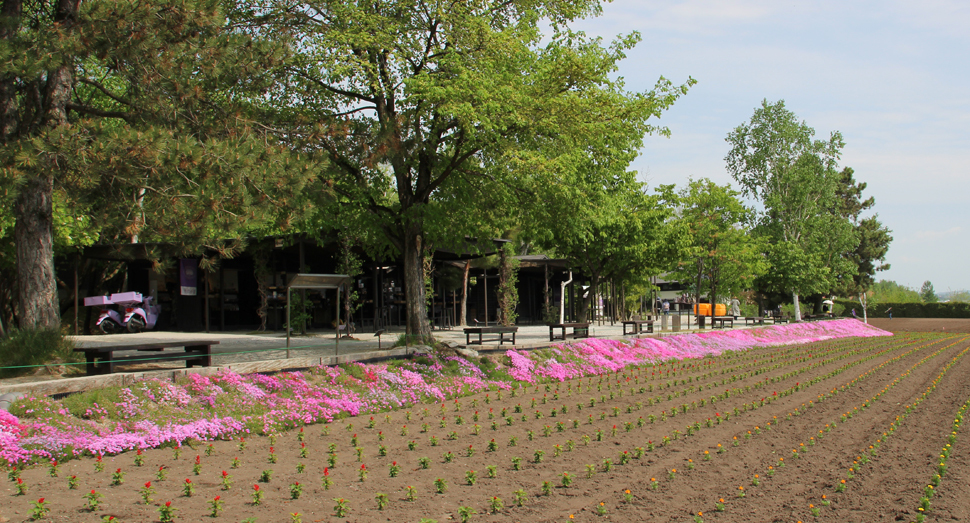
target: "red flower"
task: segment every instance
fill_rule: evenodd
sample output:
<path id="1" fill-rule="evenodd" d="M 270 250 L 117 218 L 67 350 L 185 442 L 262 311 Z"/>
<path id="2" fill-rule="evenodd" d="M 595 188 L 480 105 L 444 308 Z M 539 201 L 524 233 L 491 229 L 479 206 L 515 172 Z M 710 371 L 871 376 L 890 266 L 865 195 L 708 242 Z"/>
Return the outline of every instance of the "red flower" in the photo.
<path id="1" fill-rule="evenodd" d="M 151 488 L 151 482 L 149 481 L 150 482 L 146 482 L 144 485 L 145 488 Z"/>
<path id="2" fill-rule="evenodd" d="M 254 490 L 255 491 L 259 491 L 260 489 L 259 485 L 257 484 L 253 486 Z"/>
<path id="3" fill-rule="evenodd" d="M 223 470 L 222 472 L 222 476 L 224 477 L 228 476 L 228 473 L 227 472 Z"/>
<path id="4" fill-rule="evenodd" d="M 274 451 L 274 447 L 271 446 L 270 449 L 270 453 L 273 453 Z"/>
<path id="5" fill-rule="evenodd" d="M 36 503 L 40 504 L 43 504 L 45 500 L 45 498 L 39 498 L 38 502 Z"/>
<path id="6" fill-rule="evenodd" d="M 328 476 L 329 474 L 328 467 L 325 467 L 324 472 L 324 476 Z"/>
<path id="7" fill-rule="evenodd" d="M 121 472 L 121 468 L 118 468 L 116 471 L 116 473 L 120 473 Z"/>
<path id="8" fill-rule="evenodd" d="M 91 491 L 92 496 L 94 494 L 96 494 L 96 492 L 93 488 Z"/>
<path id="9" fill-rule="evenodd" d="M 361 470 L 365 470 L 366 466 L 367 465 L 363 464 L 361 466 Z"/>
<path id="10" fill-rule="evenodd" d="M 217 495 L 214 499 L 214 501 L 219 501 L 221 498 L 221 496 Z"/>
<path id="11" fill-rule="evenodd" d="M 167 501 L 165 505 L 166 507 L 170 507 L 171 505 L 171 501 Z"/>
<path id="12" fill-rule="evenodd" d="M 185 480 L 186 485 L 187 484 L 191 484 L 191 480 L 187 478 Z"/>
<path id="13" fill-rule="evenodd" d="M 397 465 L 396 461 L 394 461 L 393 460 L 392 465 L 395 466 Z"/>
<path id="14" fill-rule="evenodd" d="M 195 459 L 195 463 L 198 464 L 202 463 L 201 462 L 201 456 L 199 455 L 197 455 Z"/>

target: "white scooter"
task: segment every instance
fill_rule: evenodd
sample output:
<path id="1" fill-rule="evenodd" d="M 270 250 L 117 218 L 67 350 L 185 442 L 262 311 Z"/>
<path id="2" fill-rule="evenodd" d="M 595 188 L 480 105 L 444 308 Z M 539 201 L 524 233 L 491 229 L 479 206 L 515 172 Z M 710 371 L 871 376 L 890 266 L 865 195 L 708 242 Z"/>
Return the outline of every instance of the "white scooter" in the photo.
<path id="1" fill-rule="evenodd" d="M 100 314 L 96 324 L 104 334 L 111 334 L 124 331 L 124 321 L 119 312 L 107 306 L 114 305 L 110 296 L 94 296 L 84 298 L 84 306 L 96 306 L 101 307 Z"/>
<path id="2" fill-rule="evenodd" d="M 115 293 L 109 296 L 99 296 L 85 298 L 85 306 L 101 306 L 102 310 L 97 323 L 103 333 L 108 334 L 127 331 L 134 333 L 152 329 L 156 324 L 160 311 L 160 306 L 155 304 L 153 296 L 145 296 L 137 292 L 127 292 L 125 293 Z M 124 317 L 119 312 L 106 307 L 108 305 L 116 305 L 124 308 Z"/>

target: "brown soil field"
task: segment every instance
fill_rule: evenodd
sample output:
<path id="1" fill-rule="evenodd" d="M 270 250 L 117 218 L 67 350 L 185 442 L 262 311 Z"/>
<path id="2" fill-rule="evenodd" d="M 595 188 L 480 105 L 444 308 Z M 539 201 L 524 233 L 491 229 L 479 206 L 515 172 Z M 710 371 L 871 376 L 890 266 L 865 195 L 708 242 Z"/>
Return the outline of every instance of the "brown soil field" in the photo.
<path id="1" fill-rule="evenodd" d="M 960 333 L 970 333 L 970 319 L 913 318 L 903 318 L 897 317 L 891 320 L 887 318 L 873 318 L 868 320 L 870 324 L 884 330 L 895 333 L 900 332 L 937 332 Z"/>
<path id="2" fill-rule="evenodd" d="M 44 496 L 52 509 L 41 521 L 98 522 L 112 516 L 119 522 L 159 522 L 159 507 L 170 501 L 179 521 L 295 521 L 294 512 L 304 522 L 461 521 L 460 506 L 474 510 L 470 522 L 662 521 L 751 522 L 850 522 L 916 521 L 927 484 L 937 481 L 927 514 L 929 521 L 970 521 L 970 437 L 958 430 L 942 478 L 934 480 L 956 416 L 970 397 L 970 336 L 949 333 L 903 333 L 891 337 L 846 339 L 752 350 L 679 363 L 631 368 L 622 373 L 471 396 L 389 412 L 309 426 L 272 438 L 252 436 L 240 441 L 193 442 L 180 448 L 145 450 L 141 467 L 134 452 L 104 457 L 101 472 L 92 457 L 62 463 L 55 478 L 46 465 L 20 471 L 28 493 L 18 496 L 15 481 L 6 481 L 0 509 L 3 521 L 27 521 L 33 501 Z M 93 489 L 104 497 L 98 509 L 88 511 L 85 498 Z M 139 491 L 148 480 L 155 491 L 149 504 L 143 501 Z M 220 495 L 224 510 L 212 519 L 210 501 Z M 342 518 L 335 515 L 335 499 L 346 500 L 348 512 Z M 122 470 L 124 483 L 112 486 L 112 473 Z M 264 493 L 260 504 L 253 504 L 254 484 Z M 222 471 L 231 476 L 231 488 L 222 488 Z M 184 496 L 186 478 L 193 483 L 194 495 Z M 435 491 L 438 477 L 447 484 L 443 494 Z M 379 511 L 377 497 L 386 493 L 386 507 Z M 273 471 L 269 482 L 258 481 L 267 469 Z M 303 493 L 295 500 L 292 492 L 297 481 Z M 70 477 L 76 476 L 77 489 L 69 489 Z M 325 466 L 331 485 L 322 485 Z M 414 501 L 407 500 L 408 486 L 413 487 Z M 156 479 L 161 466 L 167 478 Z M 401 470 L 391 477 L 394 462 Z"/>

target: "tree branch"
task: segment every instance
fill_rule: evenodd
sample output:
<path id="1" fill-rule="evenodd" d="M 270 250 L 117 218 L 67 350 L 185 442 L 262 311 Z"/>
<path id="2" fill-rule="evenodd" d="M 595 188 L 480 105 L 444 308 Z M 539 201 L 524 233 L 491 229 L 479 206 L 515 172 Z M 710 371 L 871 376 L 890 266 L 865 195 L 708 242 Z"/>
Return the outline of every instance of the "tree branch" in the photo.
<path id="1" fill-rule="evenodd" d="M 106 111 L 82 105 L 69 103 L 65 105 L 65 108 L 83 114 L 108 118 L 118 118 L 130 123 L 132 115 L 128 113 L 116 111 Z"/>

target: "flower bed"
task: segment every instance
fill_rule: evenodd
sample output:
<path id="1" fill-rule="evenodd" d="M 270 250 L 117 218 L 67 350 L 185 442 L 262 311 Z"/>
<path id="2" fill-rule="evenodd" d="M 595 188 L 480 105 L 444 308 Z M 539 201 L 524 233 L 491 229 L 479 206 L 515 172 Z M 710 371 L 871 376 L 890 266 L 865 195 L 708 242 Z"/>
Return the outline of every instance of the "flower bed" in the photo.
<path id="1" fill-rule="evenodd" d="M 240 375 L 227 370 L 214 377 L 194 375 L 175 383 L 151 378 L 113 391 L 100 391 L 59 401 L 32 397 L 14 404 L 10 413 L 0 411 L 0 457 L 11 464 L 88 454 L 97 455 L 180 444 L 189 439 L 212 440 L 248 433 L 273 434 L 304 425 L 412 405 L 424 401 L 437 401 L 486 390 L 509 390 L 512 380 L 529 383 L 550 380 L 563 380 L 618 371 L 627 366 L 720 355 L 726 351 L 817 341 L 836 338 L 890 335 L 853 319 L 743 330 L 700 333 L 627 341 L 592 339 L 531 353 L 507 351 L 509 367 L 497 370 L 458 358 L 431 359 L 375 364 L 353 364 L 336 367 L 317 367 L 304 372 L 285 372 L 274 375 Z"/>

